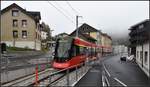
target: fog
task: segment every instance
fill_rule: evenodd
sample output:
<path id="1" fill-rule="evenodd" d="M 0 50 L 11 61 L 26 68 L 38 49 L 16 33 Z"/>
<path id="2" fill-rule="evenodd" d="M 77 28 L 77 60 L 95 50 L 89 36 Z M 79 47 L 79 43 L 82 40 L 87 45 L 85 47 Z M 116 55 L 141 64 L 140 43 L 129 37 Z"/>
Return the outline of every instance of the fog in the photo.
<path id="1" fill-rule="evenodd" d="M 40 21 L 43 21 L 50 26 L 51 29 L 55 31 L 53 31 L 53 36 L 55 35 L 63 32 L 70 33 L 76 28 L 76 21 L 75 16 L 77 15 L 84 16 L 81 18 L 79 18 L 79 27 L 82 23 L 86 23 L 92 26 L 97 29 L 101 30 L 103 32 L 107 33 L 111 36 L 116 37 L 126 37 L 128 34 L 130 26 L 131 26 L 139 22 L 149 18 L 149 3 L 148 1 L 49 1 L 51 4 L 48 3 L 48 1 L 1 1 L 1 9 L 2 9 L 15 2 L 15 3 L 19 5 L 23 8 L 29 11 L 40 11 L 42 20 Z M 67 18 L 55 8 L 51 5 L 52 4 L 60 10 L 69 18 Z M 73 7 L 73 9 L 70 7 L 69 4 Z M 78 12 L 76 12 L 73 10 L 74 9 Z M 71 22 L 72 20 L 73 22 L 73 23 Z"/>

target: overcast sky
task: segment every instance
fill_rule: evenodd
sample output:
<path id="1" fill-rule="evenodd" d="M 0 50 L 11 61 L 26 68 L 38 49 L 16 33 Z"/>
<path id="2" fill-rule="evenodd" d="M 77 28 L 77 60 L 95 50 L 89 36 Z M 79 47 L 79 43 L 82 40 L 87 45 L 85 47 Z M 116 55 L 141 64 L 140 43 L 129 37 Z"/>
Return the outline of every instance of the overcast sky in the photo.
<path id="1" fill-rule="evenodd" d="M 70 33 L 76 28 L 76 24 L 75 17 L 77 14 L 83 16 L 83 18 L 79 18 L 79 27 L 82 23 L 86 23 L 94 27 L 94 28 L 102 30 L 102 32 L 108 33 L 108 34 L 112 36 L 117 35 L 118 37 L 128 35 L 129 30 L 129 27 L 137 23 L 146 19 L 149 19 L 149 2 L 147 1 L 48 1 L 58 8 L 62 12 L 69 17 L 70 17 L 70 20 L 67 18 L 55 8 L 46 1 L 1 1 L 1 9 L 2 9 L 8 6 L 13 3 L 15 3 L 17 4 L 28 11 L 40 11 L 42 20 L 40 21 L 43 21 L 50 26 L 50 28 L 54 30 L 53 32 L 53 36 L 59 33 L 65 32 Z M 74 11 L 69 5 L 70 4 L 77 12 Z M 71 21 L 71 20 L 74 22 L 73 24 Z M 69 4 L 66 3 L 70 2 L 69 3 Z"/>

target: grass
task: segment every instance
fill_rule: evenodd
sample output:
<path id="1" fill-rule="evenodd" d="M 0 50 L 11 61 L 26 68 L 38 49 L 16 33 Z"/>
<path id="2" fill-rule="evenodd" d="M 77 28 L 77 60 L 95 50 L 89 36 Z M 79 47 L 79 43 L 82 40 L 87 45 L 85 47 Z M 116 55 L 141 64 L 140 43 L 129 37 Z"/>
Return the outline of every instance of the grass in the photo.
<path id="1" fill-rule="evenodd" d="M 25 48 L 15 47 L 8 47 L 7 45 L 7 51 L 34 51 L 34 49 L 30 49 L 26 47 Z"/>
<path id="2" fill-rule="evenodd" d="M 49 48 L 43 48 L 43 46 L 41 50 L 44 52 L 50 51 L 47 49 Z"/>

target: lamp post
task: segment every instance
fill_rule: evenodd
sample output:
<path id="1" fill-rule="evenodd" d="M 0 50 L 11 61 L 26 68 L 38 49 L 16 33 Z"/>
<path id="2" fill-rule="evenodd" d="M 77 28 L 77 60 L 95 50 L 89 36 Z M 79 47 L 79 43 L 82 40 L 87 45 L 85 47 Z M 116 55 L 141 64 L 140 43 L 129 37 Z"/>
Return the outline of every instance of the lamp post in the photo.
<path id="1" fill-rule="evenodd" d="M 51 47 L 53 47 L 52 43 L 53 45 L 52 40 L 52 31 L 53 31 L 55 30 L 50 30 L 50 45 L 49 43 L 50 51 L 50 57 L 48 60 L 48 65 L 51 59 L 50 58 L 52 58 L 52 52 L 53 48 Z"/>
<path id="2" fill-rule="evenodd" d="M 76 30 L 77 28 L 76 33 L 76 37 L 78 37 L 78 31 L 79 33 L 78 24 L 78 18 L 83 16 L 78 16 L 77 14 L 76 19 Z"/>

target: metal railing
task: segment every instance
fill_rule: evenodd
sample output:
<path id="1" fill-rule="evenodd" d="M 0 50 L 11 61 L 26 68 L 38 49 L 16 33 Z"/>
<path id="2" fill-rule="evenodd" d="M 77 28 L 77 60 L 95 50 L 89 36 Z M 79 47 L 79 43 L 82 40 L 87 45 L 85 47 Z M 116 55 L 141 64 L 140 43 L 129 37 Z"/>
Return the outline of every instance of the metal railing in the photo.
<path id="1" fill-rule="evenodd" d="M 65 87 L 67 85 L 68 86 L 72 85 L 70 83 L 70 78 L 75 78 L 75 82 L 76 81 L 79 79 L 79 75 L 80 76 L 87 72 L 89 67 L 88 66 L 87 62 L 83 62 L 83 63 L 72 66 L 65 69 L 60 70 L 56 72 L 52 73 L 46 77 L 42 79 L 38 80 L 37 84 L 38 82 L 38 85 L 35 83 L 33 83 L 27 86 L 30 86 L 28 87 L 32 86 L 39 86 L 40 84 L 41 83 L 42 83 L 47 80 L 48 80 L 48 83 L 45 85 L 43 85 L 48 87 L 49 86 L 53 86 L 51 85 L 57 82 L 63 78 L 63 77 L 67 77 L 64 79 L 66 79 L 66 83 Z M 76 73 L 75 74 L 75 76 L 71 77 L 70 74 L 72 72 Z M 80 68 L 80 72 L 79 70 Z M 73 69 L 75 70 L 72 70 Z"/>

